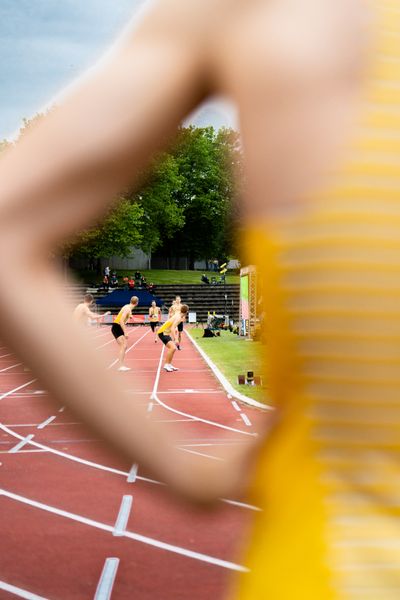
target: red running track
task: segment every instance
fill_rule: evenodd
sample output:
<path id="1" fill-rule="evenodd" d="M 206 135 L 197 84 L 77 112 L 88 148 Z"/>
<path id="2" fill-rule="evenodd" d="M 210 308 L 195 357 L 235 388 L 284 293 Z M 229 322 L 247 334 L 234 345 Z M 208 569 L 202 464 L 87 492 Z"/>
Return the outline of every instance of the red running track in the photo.
<path id="1" fill-rule="evenodd" d="M 0 599 L 16 598 L 59 600 L 132 600 L 217 600 L 225 598 L 228 578 L 243 567 L 240 563 L 240 546 L 255 507 L 229 500 L 222 500 L 214 511 L 205 511 L 189 506 L 173 497 L 165 486 L 147 477 L 140 466 L 125 464 L 65 409 L 55 404 L 32 375 L 4 348 L 0 348 L 0 520 L 2 547 L 0 561 Z M 168 373 L 162 369 L 162 344 L 156 343 L 148 328 L 136 327 L 131 330 L 126 364 L 133 370 L 116 375 L 124 378 L 127 390 L 136 390 L 136 396 L 148 406 L 149 418 L 174 425 L 178 432 L 178 445 L 182 452 L 195 452 L 216 461 L 215 450 L 220 443 L 239 444 L 265 420 L 263 412 L 231 401 L 193 345 L 185 337 L 182 351 L 176 353 L 174 362 L 180 371 Z M 110 365 L 117 354 L 117 347 L 107 325 L 90 331 L 94 348 L 104 347 L 110 354 Z M 146 373 L 148 384 L 137 383 L 137 372 Z"/>

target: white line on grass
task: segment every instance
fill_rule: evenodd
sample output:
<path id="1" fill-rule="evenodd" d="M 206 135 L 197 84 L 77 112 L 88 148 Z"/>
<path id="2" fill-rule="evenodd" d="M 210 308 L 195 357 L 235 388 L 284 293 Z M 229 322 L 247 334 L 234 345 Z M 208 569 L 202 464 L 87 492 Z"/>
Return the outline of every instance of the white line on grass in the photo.
<path id="1" fill-rule="evenodd" d="M 94 600 L 109 600 L 111 597 L 113 587 L 117 571 L 119 564 L 119 559 L 112 557 L 106 559 L 98 584 L 94 598 Z"/>
<path id="2" fill-rule="evenodd" d="M 231 570 L 243 572 L 249 572 L 246 567 L 208 555 L 194 551 L 139 534 L 135 532 L 125 531 L 122 536 L 133 540 L 189 558 Z M 47 505 L 13 493 L 0 488 L 0 494 L 11 499 L 50 513 L 111 533 L 115 530 L 113 527 L 97 521 Z"/>
<path id="3" fill-rule="evenodd" d="M 188 334 L 186 330 L 184 330 L 186 335 L 189 339 L 193 345 L 198 351 L 226 391 L 230 397 L 233 397 L 249 405 L 266 410 L 274 410 L 273 407 L 260 403 L 236 391 L 234 388 L 209 357 L 190 334 Z"/>

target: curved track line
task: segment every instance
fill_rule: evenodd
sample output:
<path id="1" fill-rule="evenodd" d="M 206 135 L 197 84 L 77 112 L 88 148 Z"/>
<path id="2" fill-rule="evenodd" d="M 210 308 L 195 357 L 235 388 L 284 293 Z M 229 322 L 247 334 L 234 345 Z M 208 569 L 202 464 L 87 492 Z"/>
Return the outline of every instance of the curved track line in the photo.
<path id="1" fill-rule="evenodd" d="M 104 471 L 119 475 L 127 478 L 130 473 L 116 469 L 63 452 L 35 441 L 31 440 L 29 445 L 63 458 L 95 469 Z M 156 395 L 160 375 L 162 359 L 164 352 L 164 346 L 162 346 L 159 364 L 157 371 L 155 383 L 153 387 L 153 391 L 151 395 L 150 402 L 152 401 L 154 395 L 156 401 L 167 409 L 173 412 L 179 412 L 160 401 Z M 9 435 L 20 440 L 26 439 L 24 437 L 0 422 L 0 429 Z M 36 378 L 27 382 L 1 395 L 0 400 L 14 393 L 36 381 Z M 224 502 L 236 505 L 242 508 L 248 508 L 252 510 L 260 510 L 247 504 L 226 499 L 220 499 Z M 166 485 L 165 483 L 138 475 L 136 475 L 136 479 L 149 483 L 157 485 Z M 227 428 L 234 431 L 236 431 L 245 435 L 258 435 L 231 428 Z M 207 421 L 196 417 L 189 416 L 189 420 L 199 420 L 207 423 Z M 224 429 L 228 427 L 212 422 L 208 423 Z M 142 336 L 139 341 L 145 336 Z"/>
<path id="2" fill-rule="evenodd" d="M 248 572 L 248 569 L 240 565 L 201 553 L 167 543 L 133 532 L 127 531 L 123 531 L 120 537 L 126 537 L 145 544 L 193 559 L 235 571 Z M 69 519 L 110 533 L 114 533 L 114 527 L 88 518 L 41 503 L 0 488 L 0 496 L 4 496 L 10 499 L 56 515 L 64 517 Z"/>
<path id="3" fill-rule="evenodd" d="M 75 462 L 97 469 L 124 476 L 126 478 L 130 473 L 110 467 L 69 454 L 55 449 L 49 446 L 30 440 L 28 445 L 34 446 L 52 454 L 56 455 L 71 461 Z M 25 437 L 12 430 L 2 423 L 0 423 L 0 430 L 18 439 L 23 440 L 27 438 Z M 154 480 L 139 476 L 136 477 L 143 481 L 159 485 L 165 485 L 164 483 Z"/>
<path id="4" fill-rule="evenodd" d="M 152 392 L 150 399 L 151 401 L 155 401 L 162 406 L 168 410 L 182 416 L 187 417 L 195 421 L 204 423 L 212 426 L 244 435 L 249 435 L 257 438 L 257 434 L 230 427 L 216 422 L 201 418 L 191 414 L 183 412 L 173 408 L 166 404 L 158 398 L 157 393 L 157 389 L 160 376 L 162 359 L 163 359 L 164 345 L 160 357 L 155 383 Z"/>

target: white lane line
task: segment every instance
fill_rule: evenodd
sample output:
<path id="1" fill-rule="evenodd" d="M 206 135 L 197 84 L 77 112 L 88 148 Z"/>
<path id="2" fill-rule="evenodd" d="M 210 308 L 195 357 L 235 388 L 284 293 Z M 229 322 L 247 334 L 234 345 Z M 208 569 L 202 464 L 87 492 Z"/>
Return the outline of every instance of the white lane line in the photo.
<path id="1" fill-rule="evenodd" d="M 7 353 L 9 354 L 5 354 L 1 356 L 0 355 L 0 359 L 7 357 L 12 355 L 12 353 Z"/>
<path id="2" fill-rule="evenodd" d="M 204 457 L 215 460 L 221 461 L 225 460 L 220 457 L 217 457 L 199 452 L 192 450 L 190 450 L 184 447 L 181 447 L 177 446 L 177 449 L 188 453 Z"/>
<path id="3" fill-rule="evenodd" d="M 7 424 L 8 427 L 18 427 L 16 428 L 32 427 L 39 428 L 37 427 L 41 424 L 36 423 L 32 423 L 28 424 L 24 423 L 25 424 L 19 423 L 15 423 L 17 424 Z M 61 422 L 57 423 L 53 423 L 53 426 L 72 426 L 83 425 L 83 423 L 81 422 L 65 422 L 59 423 Z"/>
<path id="4" fill-rule="evenodd" d="M 183 419 L 169 419 L 157 420 L 154 422 L 159 423 L 167 423 L 186 422 L 194 422 L 192 418 L 185 418 Z"/>
<path id="5" fill-rule="evenodd" d="M 226 499 L 222 499 L 225 503 L 242 508 L 244 508 L 250 510 L 259 512 L 263 512 L 263 509 L 260 508 L 250 504 L 232 500 Z"/>
<path id="6" fill-rule="evenodd" d="M 156 395 L 153 399 L 157 401 L 163 407 L 170 411 L 197 422 L 201 422 L 215 427 L 230 431 L 244 435 L 249 435 L 255 437 L 258 435 L 255 433 L 248 432 L 228 426 L 215 422 L 211 421 L 174 409 L 163 402 Z"/>
<path id="7" fill-rule="evenodd" d="M 203 390 L 193 390 L 179 389 L 181 390 L 176 390 L 158 391 L 158 394 L 170 395 L 181 394 L 191 394 L 212 395 L 224 395 L 225 397 L 225 392 L 222 390 L 205 391 Z"/>
<path id="8" fill-rule="evenodd" d="M 9 451 L 9 453 L 17 453 L 21 448 L 27 444 L 33 439 L 34 435 L 32 433 L 24 438 L 17 444 L 12 448 Z"/>
<path id="9" fill-rule="evenodd" d="M 249 427 L 253 425 L 252 424 L 250 420 L 246 414 L 242 412 L 241 411 L 240 416 L 246 425 L 247 426 Z"/>
<path id="10" fill-rule="evenodd" d="M 117 571 L 119 564 L 119 559 L 112 557 L 106 559 L 98 584 L 94 598 L 94 600 L 108 600 L 110 599 Z"/>
<path id="11" fill-rule="evenodd" d="M 43 453 L 47 452 L 47 450 L 37 449 L 29 449 L 23 450 L 23 449 L 18 451 L 18 454 L 27 453 Z M 7 450 L 5 451 L 0 451 L 0 454 L 6 454 L 10 452 Z"/>
<path id="12" fill-rule="evenodd" d="M 111 339 L 100 346 L 96 347 L 96 351 L 97 350 L 101 349 L 110 344 L 114 342 L 114 339 Z"/>
<path id="13" fill-rule="evenodd" d="M 156 396 L 159 382 L 161 370 L 162 360 L 163 362 L 164 350 L 165 347 L 163 343 L 161 350 L 159 362 L 157 369 L 156 376 L 151 394 L 150 399 L 151 400 Z"/>
<path id="14" fill-rule="evenodd" d="M 13 585 L 7 583 L 3 581 L 0 581 L 0 590 L 3 590 L 26 600 L 48 600 L 43 597 L 22 589 Z"/>
<path id="15" fill-rule="evenodd" d="M 116 469 L 75 456 L 58 450 L 49 446 L 33 441 L 29 443 L 35 447 L 43 450 L 49 453 L 83 465 L 103 471 L 108 472 L 126 477 L 129 476 L 127 472 Z M 20 440 L 26 439 L 24 437 L 12 430 L 4 424 L 0 423 L 0 430 Z M 145 482 L 160 485 L 166 485 L 161 482 L 141 476 L 137 476 L 137 478 Z"/>
<path id="16" fill-rule="evenodd" d="M 197 350 L 214 374 L 228 394 L 232 397 L 242 401 L 247 404 L 265 410 L 274 410 L 274 408 L 265 404 L 263 404 L 244 395 L 235 390 L 235 389 L 218 368 L 209 357 L 203 350 L 192 336 L 185 329 L 184 331 L 186 335 L 192 344 Z"/>
<path id="17" fill-rule="evenodd" d="M 127 477 L 127 482 L 129 483 L 133 483 L 136 481 L 138 470 L 138 464 L 136 463 L 134 463 L 131 468 Z"/>
<path id="18" fill-rule="evenodd" d="M 241 408 L 240 407 L 237 403 L 236 401 L 233 401 L 231 402 L 233 406 L 236 411 L 241 412 Z"/>
<path id="19" fill-rule="evenodd" d="M 248 435 L 252 436 L 257 437 L 257 434 L 230 427 L 222 424 L 211 421 L 180 411 L 171 407 L 160 400 L 157 394 L 157 389 L 159 381 L 164 350 L 164 346 L 163 346 L 159 362 L 156 378 L 153 389 L 150 399 L 156 401 L 157 403 L 173 413 L 192 419 L 197 422 L 201 422 L 212 426 L 244 435 Z"/>
<path id="20" fill-rule="evenodd" d="M 231 570 L 243 572 L 249 572 L 246 567 L 208 555 L 194 551 L 139 534 L 135 532 L 125 531 L 122 536 L 133 540 L 189 558 Z M 30 499 L 10 492 L 4 489 L 0 489 L 0 494 L 11 499 L 47 512 L 108 532 L 112 533 L 114 529 L 112 526 L 72 513 Z"/>
<path id="21" fill-rule="evenodd" d="M 0 372 L 1 373 L 5 372 L 9 370 L 14 369 L 14 368 L 22 365 L 22 363 L 19 363 L 15 364 L 6 368 L 1 369 Z"/>
<path id="22" fill-rule="evenodd" d="M 61 407 L 58 411 L 59 412 L 64 412 L 65 408 L 65 406 Z"/>
<path id="23" fill-rule="evenodd" d="M 129 474 L 127 472 L 116 469 L 75 456 L 55 449 L 49 446 L 34 441 L 30 441 L 30 445 L 43 451 L 66 459 L 72 462 L 76 462 L 91 468 L 123 476 L 126 478 Z M 37 379 L 33 379 L 21 385 L 0 395 L 0 400 L 7 397 L 25 387 L 35 382 Z M 22 440 L 25 438 L 5 425 L 0 422 L 0 430 L 1 430 L 17 439 Z M 166 485 L 163 483 L 152 479 L 137 475 L 137 479 L 147 483 L 158 485 Z M 63 412 L 66 407 L 61 407 L 58 412 Z M 193 420 L 190 417 L 189 420 Z"/>
<path id="24" fill-rule="evenodd" d="M 53 421 L 56 419 L 56 416 L 51 416 L 46 420 L 38 425 L 37 428 L 38 429 L 43 429 Z"/>
<path id="25" fill-rule="evenodd" d="M 33 379 L 11 390 L 0 395 L 0 400 L 2 400 L 7 397 L 35 382 L 36 380 L 37 379 Z"/>
<path id="26" fill-rule="evenodd" d="M 126 356 L 130 351 L 130 350 L 136 346 L 151 330 L 147 330 L 144 334 L 129 347 L 126 351 Z M 116 359 L 106 368 L 110 369 L 118 363 L 118 359 Z"/>
<path id="27" fill-rule="evenodd" d="M 113 536 L 118 537 L 122 537 L 125 533 L 131 510 L 133 499 L 132 495 L 124 495 L 121 504 L 119 512 L 115 523 L 113 532 Z"/>

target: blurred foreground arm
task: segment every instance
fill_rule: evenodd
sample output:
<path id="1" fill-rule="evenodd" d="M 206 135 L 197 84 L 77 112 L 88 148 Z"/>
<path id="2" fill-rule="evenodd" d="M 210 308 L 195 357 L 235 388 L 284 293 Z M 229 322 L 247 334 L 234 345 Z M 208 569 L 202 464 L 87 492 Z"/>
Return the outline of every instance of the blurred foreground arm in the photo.
<path id="1" fill-rule="evenodd" d="M 171 0 L 160 4 L 102 67 L 91 74 L 63 103 L 17 144 L 0 162 L 0 336 L 35 373 L 57 401 L 70 407 L 126 456 L 150 468 L 153 473 L 185 494 L 201 499 L 229 494 L 236 477 L 231 465 L 227 465 L 225 480 L 220 468 L 186 456 L 174 447 L 173 439 L 155 424 L 147 420 L 144 413 L 124 391 L 115 375 L 106 370 L 99 356 L 95 355 L 83 332 L 72 322 L 71 310 L 63 298 L 61 277 L 47 259 L 53 247 L 90 223 L 107 209 L 116 193 L 132 181 L 151 155 L 173 132 L 181 120 L 209 91 L 204 72 L 204 36 L 198 29 L 199 21 L 178 2 Z M 28 295 L 34 318 L 22 323 L 21 315 L 25 310 Z M 45 301 L 47 332 L 44 336 L 40 316 Z"/>

